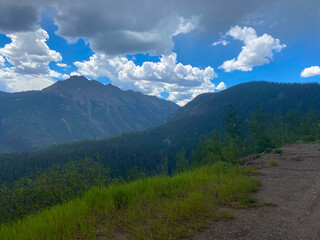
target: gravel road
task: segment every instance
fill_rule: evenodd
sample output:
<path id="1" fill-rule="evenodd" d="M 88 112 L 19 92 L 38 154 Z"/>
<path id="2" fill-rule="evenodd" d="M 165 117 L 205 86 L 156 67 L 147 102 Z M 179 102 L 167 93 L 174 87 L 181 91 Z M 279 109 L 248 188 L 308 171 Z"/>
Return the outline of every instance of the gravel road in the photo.
<path id="1" fill-rule="evenodd" d="M 286 146 L 282 148 L 282 155 L 276 154 L 265 154 L 261 157 L 253 161 L 256 164 L 261 164 L 265 166 L 257 177 L 261 180 L 262 185 L 260 190 L 255 195 L 259 203 L 272 202 L 277 206 L 268 206 L 248 209 L 232 210 L 235 214 L 236 218 L 231 220 L 214 222 L 212 226 L 202 232 L 198 233 L 189 239 L 197 240 L 222 239 L 248 239 L 252 240 L 267 239 L 284 239 L 293 240 L 297 239 L 310 240 L 320 240 L 320 143 L 315 144 L 295 144 Z M 278 166 L 270 166 L 269 162 L 272 157 L 278 164 Z"/>

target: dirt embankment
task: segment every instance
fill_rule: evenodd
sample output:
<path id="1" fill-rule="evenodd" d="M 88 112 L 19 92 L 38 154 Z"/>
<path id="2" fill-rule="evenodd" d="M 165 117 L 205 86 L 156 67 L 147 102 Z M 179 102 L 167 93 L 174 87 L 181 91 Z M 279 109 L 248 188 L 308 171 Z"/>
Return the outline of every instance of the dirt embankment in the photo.
<path id="1" fill-rule="evenodd" d="M 209 228 L 202 232 L 198 233 L 189 239 L 195 240 L 224 239 L 248 239 L 252 240 L 265 239 L 284 239 L 293 240 L 297 239 L 310 240 L 320 240 L 320 143 L 315 144 L 295 144 L 286 146 L 282 148 L 282 154 L 264 154 L 259 158 L 252 161 L 252 163 L 265 166 L 257 177 L 261 180 L 262 185 L 260 191 L 256 193 L 256 197 L 259 203 L 269 202 L 277 205 L 275 206 L 268 206 L 248 209 L 232 210 L 237 217 L 233 220 L 216 222 Z M 270 166 L 270 159 L 279 164 L 277 166 Z"/>

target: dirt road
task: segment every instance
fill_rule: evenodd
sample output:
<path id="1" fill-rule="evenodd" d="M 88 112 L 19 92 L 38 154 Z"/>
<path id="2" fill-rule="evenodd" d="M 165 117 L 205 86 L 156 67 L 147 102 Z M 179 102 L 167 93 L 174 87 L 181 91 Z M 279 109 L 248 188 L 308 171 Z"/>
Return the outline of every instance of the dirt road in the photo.
<path id="1" fill-rule="evenodd" d="M 282 148 L 282 155 L 276 154 L 266 154 L 254 161 L 257 164 L 263 164 L 264 168 L 260 172 L 259 178 L 262 184 L 261 189 L 256 194 L 259 203 L 271 202 L 277 205 L 255 208 L 236 210 L 234 212 L 237 217 L 233 220 L 216 222 L 209 228 L 202 232 L 197 234 L 190 238 L 194 240 L 225 239 L 248 239 L 253 240 L 264 239 L 284 239 L 293 240 L 297 239 L 310 240 L 320 240 L 320 144 L 293 144 Z M 271 166 L 269 163 L 271 157 L 278 163 L 278 166 Z"/>

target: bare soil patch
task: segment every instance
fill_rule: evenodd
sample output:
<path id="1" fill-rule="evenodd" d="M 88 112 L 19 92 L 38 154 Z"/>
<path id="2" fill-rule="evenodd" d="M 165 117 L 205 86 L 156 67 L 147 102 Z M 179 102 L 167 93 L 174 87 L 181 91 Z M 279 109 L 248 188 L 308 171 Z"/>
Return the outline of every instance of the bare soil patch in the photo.
<path id="1" fill-rule="evenodd" d="M 197 240 L 224 239 L 273 239 L 283 239 L 293 240 L 297 239 L 310 240 L 320 240 L 320 143 L 314 144 L 296 144 L 288 145 L 282 148 L 282 154 L 271 153 L 262 155 L 258 158 L 251 160 L 249 164 L 262 165 L 263 167 L 257 177 L 261 180 L 262 185 L 261 188 L 255 195 L 259 203 L 272 203 L 276 206 L 266 206 L 254 208 L 230 210 L 238 217 L 231 220 L 214 222 L 212 226 L 202 232 L 196 234 L 189 239 Z M 277 162 L 278 166 L 270 166 L 271 159 Z"/>

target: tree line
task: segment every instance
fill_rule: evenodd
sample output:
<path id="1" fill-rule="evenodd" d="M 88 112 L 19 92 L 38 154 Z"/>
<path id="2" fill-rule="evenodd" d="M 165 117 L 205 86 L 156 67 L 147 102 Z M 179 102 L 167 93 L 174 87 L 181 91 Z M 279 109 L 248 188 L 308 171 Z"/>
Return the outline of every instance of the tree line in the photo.
<path id="1" fill-rule="evenodd" d="M 10 184 L 2 184 L 0 188 L 0 222 L 7 222 L 40 210 L 69 200 L 80 196 L 94 186 L 106 186 L 110 184 L 134 180 L 156 175 L 170 175 L 186 171 L 192 168 L 221 161 L 239 165 L 239 158 L 252 154 L 265 152 L 283 145 L 299 141 L 308 142 L 320 139 L 320 114 L 312 108 L 306 115 L 300 115 L 296 110 L 290 110 L 284 116 L 280 113 L 271 115 L 266 113 L 262 107 L 252 112 L 248 120 L 242 118 L 240 114 L 229 104 L 224 123 L 224 135 L 215 130 L 209 137 L 198 141 L 197 147 L 188 154 L 189 149 L 182 145 L 180 148 L 171 149 L 159 148 L 156 160 L 152 159 L 143 164 L 132 164 L 129 168 L 121 169 L 124 174 L 112 175 L 112 170 L 97 153 L 95 157 L 80 158 L 70 161 L 65 164 L 56 164 L 45 170 L 38 171 L 34 177 L 23 177 Z M 150 167 L 149 163 L 157 163 Z M 146 147 L 144 151 L 151 151 Z M 151 156 L 146 153 L 146 157 Z"/>

